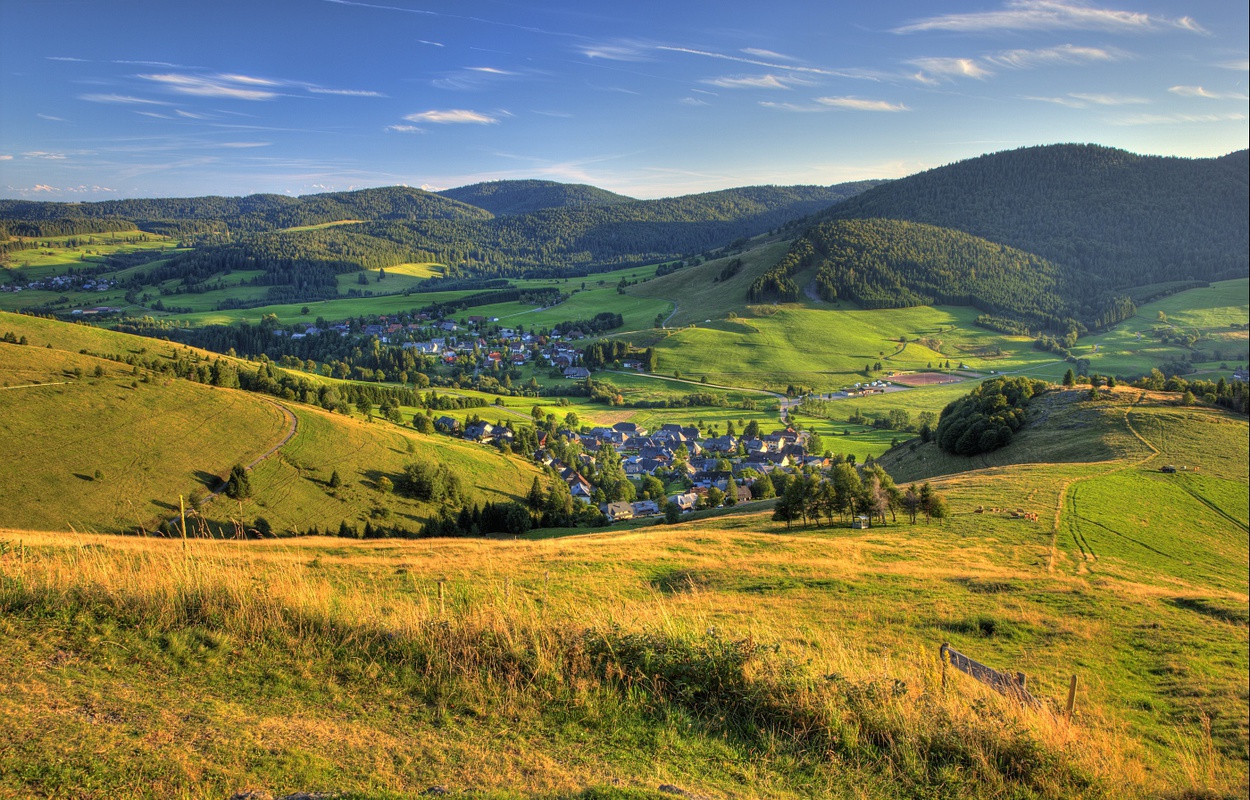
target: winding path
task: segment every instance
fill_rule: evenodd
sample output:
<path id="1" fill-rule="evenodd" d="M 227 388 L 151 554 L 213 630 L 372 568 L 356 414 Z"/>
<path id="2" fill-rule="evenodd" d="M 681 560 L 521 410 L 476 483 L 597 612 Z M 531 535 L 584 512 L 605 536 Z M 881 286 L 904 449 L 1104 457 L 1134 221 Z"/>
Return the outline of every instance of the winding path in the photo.
<path id="1" fill-rule="evenodd" d="M 262 399 L 278 408 L 286 418 L 288 425 L 288 429 L 282 440 L 261 454 L 245 466 L 249 472 L 262 462 L 270 457 L 289 442 L 298 431 L 298 417 L 288 408 L 275 400 L 265 397 Z M 202 508 L 225 491 L 228 481 L 223 481 L 193 508 Z M 167 520 L 171 525 L 180 522 L 180 516 L 176 515 Z"/>

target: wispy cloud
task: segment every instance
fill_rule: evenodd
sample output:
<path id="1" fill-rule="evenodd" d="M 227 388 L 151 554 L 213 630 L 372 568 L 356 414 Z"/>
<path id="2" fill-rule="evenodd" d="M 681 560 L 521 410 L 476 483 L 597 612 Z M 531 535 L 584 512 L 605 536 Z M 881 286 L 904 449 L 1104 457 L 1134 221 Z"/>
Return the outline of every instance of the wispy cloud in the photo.
<path id="1" fill-rule="evenodd" d="M 720 88 L 737 89 L 790 89 L 792 84 L 798 84 L 799 80 L 786 77 L 781 77 L 771 74 L 752 76 L 729 76 L 706 80 L 703 82 Z"/>
<path id="2" fill-rule="evenodd" d="M 1210 91 L 1200 86 L 1178 85 L 1170 87 L 1168 91 L 1183 97 L 1189 97 L 1206 99 L 1223 100 L 1229 99 L 1238 100 L 1248 100 L 1247 95 L 1243 93 Z"/>
<path id="3" fill-rule="evenodd" d="M 835 109 L 880 112 L 899 112 L 909 110 L 904 104 L 885 101 L 846 96 L 840 97 L 820 97 L 815 99 L 817 103 Z"/>
<path id="4" fill-rule="evenodd" d="M 683 105 L 697 107 L 708 106 L 709 102 L 704 100 L 692 97 L 684 97 L 679 102 Z"/>
<path id="5" fill-rule="evenodd" d="M 974 58 L 927 57 L 912 60 L 908 63 L 921 68 L 921 73 L 913 77 L 922 83 L 931 84 L 943 79 L 968 78 L 981 80 L 990 77 L 993 73 Z"/>
<path id="6" fill-rule="evenodd" d="M 311 93 L 316 94 L 355 97 L 385 97 L 386 95 L 377 91 L 367 90 L 332 89 L 314 86 L 310 86 L 306 89 Z"/>
<path id="7" fill-rule="evenodd" d="M 1004 51 L 987 56 L 985 60 L 998 66 L 1019 69 L 1029 69 L 1050 66 L 1078 65 L 1101 62 L 1111 62 L 1120 60 L 1126 57 L 1123 52 L 1107 48 L 1089 47 L 1067 44 L 1054 47 L 1039 49 L 1017 49 Z"/>
<path id="8" fill-rule="evenodd" d="M 782 61 L 793 61 L 797 59 L 790 56 L 775 52 L 770 50 L 757 48 L 744 48 L 739 52 L 758 58 Z"/>
<path id="9" fill-rule="evenodd" d="M 657 50 L 695 55 L 710 58 L 748 64 L 768 68 L 784 70 L 792 72 L 807 73 L 833 76 L 856 77 L 849 72 L 845 72 L 817 67 L 777 63 L 775 61 L 756 58 L 748 58 L 729 54 L 684 47 L 668 46 L 661 45 L 654 48 Z"/>
<path id="10" fill-rule="evenodd" d="M 279 96 L 272 88 L 282 85 L 272 80 L 235 74 L 220 74 L 208 76 L 173 73 L 161 73 L 159 74 L 140 74 L 140 78 L 160 84 L 177 93 L 195 96 L 257 101 L 271 100 Z"/>
<path id="11" fill-rule="evenodd" d="M 1206 123 L 1236 121 L 1247 120 L 1246 115 L 1239 113 L 1229 113 L 1225 114 L 1173 114 L 1169 115 L 1145 114 L 1127 116 L 1112 120 L 1113 124 L 1128 126 L 1194 123 Z"/>
<path id="12" fill-rule="evenodd" d="M 45 56 L 46 60 L 49 60 L 63 62 L 69 62 L 90 63 L 87 59 L 77 58 L 78 57 L 55 56 Z"/>
<path id="13" fill-rule="evenodd" d="M 893 29 L 893 33 L 906 34 L 932 31 L 979 32 L 1063 30 L 1083 30 L 1119 33 L 1141 33 L 1168 30 L 1180 30 L 1201 33 L 1206 31 L 1191 17 L 1170 18 L 1144 13 L 1094 7 L 1084 3 L 1059 0 L 1011 0 L 1000 10 L 980 12 L 944 14 L 912 21 Z"/>
<path id="14" fill-rule="evenodd" d="M 1217 63 L 1215 66 L 1224 69 L 1245 72 L 1250 72 L 1250 59 L 1243 58 L 1239 59 L 1234 59 Z"/>
<path id="15" fill-rule="evenodd" d="M 448 109 L 444 110 L 432 110 L 408 115 L 403 118 L 407 121 L 419 123 L 454 124 L 495 124 L 500 121 L 497 117 L 471 110 L 461 109 Z"/>
<path id="16" fill-rule="evenodd" d="M 67 158 L 67 155 L 63 153 L 43 151 L 28 151 L 21 154 L 24 158 L 51 160 L 63 160 Z"/>
<path id="17" fill-rule="evenodd" d="M 416 43 L 437 47 L 444 47 L 446 46 L 442 43 L 426 40 L 418 39 Z"/>
<path id="18" fill-rule="evenodd" d="M 249 149 L 269 146 L 273 143 L 264 141 L 239 141 L 235 142 L 224 142 L 218 143 L 214 146 L 223 148 L 238 149 Z"/>
<path id="19" fill-rule="evenodd" d="M 639 42 L 627 40 L 620 40 L 612 42 L 591 43 L 580 45 L 577 49 L 587 58 L 627 62 L 638 62 L 652 60 L 651 47 Z"/>
<path id="20" fill-rule="evenodd" d="M 423 129 L 417 126 L 411 125 L 401 125 L 398 124 L 387 126 L 384 130 L 392 132 L 409 133 L 424 133 Z"/>
<path id="21" fill-rule="evenodd" d="M 45 114 L 41 113 L 37 113 L 35 116 L 40 119 L 57 122 L 63 122 L 67 121 L 64 118 Z"/>
<path id="22" fill-rule="evenodd" d="M 12 160 L 13 156 L 9 154 L 0 154 L 0 161 L 5 161 Z"/>
<path id="23" fill-rule="evenodd" d="M 77 96 L 82 100 L 98 103 L 135 105 L 153 105 L 166 106 L 170 103 L 160 101 L 113 93 L 91 93 Z"/>
<path id="24" fill-rule="evenodd" d="M 501 81 L 511 80 L 521 77 L 523 73 L 485 66 L 464 68 L 453 72 L 446 73 L 443 77 L 435 79 L 430 83 L 437 88 L 451 90 L 479 90 L 496 85 Z"/>
<path id="25" fill-rule="evenodd" d="M 1151 101 L 1145 98 L 1133 96 L 1113 94 L 1083 93 L 1070 93 L 1063 96 L 1048 97 L 1044 96 L 1025 96 L 1021 99 L 1050 103 L 1072 108 L 1088 108 L 1092 106 L 1115 106 L 1149 104 Z"/>

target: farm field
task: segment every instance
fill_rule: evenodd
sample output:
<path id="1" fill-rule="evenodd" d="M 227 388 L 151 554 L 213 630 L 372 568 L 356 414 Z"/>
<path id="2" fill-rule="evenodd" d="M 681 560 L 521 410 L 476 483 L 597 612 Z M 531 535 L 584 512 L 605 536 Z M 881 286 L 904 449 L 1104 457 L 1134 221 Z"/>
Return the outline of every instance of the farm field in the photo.
<path id="1" fill-rule="evenodd" d="M 23 721 L 17 747 L 0 753 L 7 768 L 53 748 L 68 755 L 56 771 L 0 769 L 10 789 L 36 781 L 47 789 L 90 782 L 103 788 L 138 777 L 167 795 L 193 783 L 226 792 L 244 785 L 333 786 L 376 798 L 418 792 L 429 786 L 595 798 L 670 783 L 697 792 L 759 797 L 905 796 L 925 785 L 961 796 L 993 796 L 1010 785 L 979 747 L 1028 749 L 1028 773 L 1053 796 L 1142 797 L 1204 789 L 1234 797 L 1246 784 L 1248 634 L 1243 500 L 1221 487 L 1244 487 L 1246 420 L 1168 405 L 1167 398 L 1122 390 L 1094 405 L 1060 395 L 1045 419 L 1087 442 L 1103 440 L 1101 460 L 986 466 L 934 479 L 954 513 L 944 525 L 899 521 L 867 530 L 788 527 L 757 513 L 555 539 L 353 543 L 317 538 L 250 543 L 192 542 L 190 559 L 162 541 L 5 532 L 3 654 L 8 674 L 23 676 L 0 693 L 0 714 Z M 686 653 L 733 659 L 733 642 L 756 642 L 742 677 L 748 687 L 772 686 L 777 712 L 804 697 L 813 702 L 808 735 L 838 730 L 840 744 L 815 756 L 779 737 L 717 721 L 718 695 L 668 693 L 660 684 L 638 684 L 565 660 L 605 639 L 623 665 L 635 664 L 629 642 L 667 642 L 651 654 L 653 670 Z M 1049 708 L 1062 707 L 1070 674 L 1078 674 L 1077 719 L 1071 727 L 1042 712 L 1022 711 L 959 675 L 942 692 L 936 654 L 942 641 L 997 667 L 1027 672 L 1030 690 Z M 189 614 L 176 587 L 193 583 L 223 588 L 205 599 L 217 614 Z M 268 642 L 299 620 L 322 620 L 292 653 Z M 159 762 L 131 742 L 154 736 L 178 743 L 183 759 Z M 226 570 L 271 587 L 264 595 L 231 594 Z M 1036 439 L 1017 438 L 1018 461 L 1031 462 L 1048 440 L 1039 424 Z M 27 635 L 54 606 L 65 621 L 50 637 Z M 494 661 L 468 660 L 490 641 L 515 642 Z M 131 688 L 92 690 L 90 678 L 109 670 Z M 163 675 L 178 679 L 182 716 L 159 712 L 173 689 Z M 123 603 L 130 618 L 170 620 L 159 629 L 115 623 Z M 1036 512 L 1037 522 L 974 509 L 979 506 Z M 187 735 L 211 716 L 223 740 Z M 1194 474 L 1159 475 L 1162 461 L 1186 462 Z M 238 734 L 257 729 L 283 733 L 270 745 Z M 881 729 L 892 730 L 888 743 L 871 747 L 863 737 Z M 82 707 L 108 723 L 54 712 Z M 81 565 L 74 577 L 57 567 L 72 557 Z M 22 567 L 13 554 L 19 537 L 29 554 Z M 1197 524 L 1176 539 L 1182 517 Z M 53 658 L 49 670 L 20 668 Z M 91 646 L 105 638 L 127 649 Z M 256 757 L 268 745 L 278 757 Z"/>

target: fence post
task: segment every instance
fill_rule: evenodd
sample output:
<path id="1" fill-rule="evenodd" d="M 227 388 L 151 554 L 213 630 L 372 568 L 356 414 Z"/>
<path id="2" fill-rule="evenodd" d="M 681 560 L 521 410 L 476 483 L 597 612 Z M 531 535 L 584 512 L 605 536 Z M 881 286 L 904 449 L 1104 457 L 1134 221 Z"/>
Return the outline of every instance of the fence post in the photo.
<path id="1" fill-rule="evenodd" d="M 185 550 L 187 545 L 186 544 L 187 535 L 186 522 L 185 505 L 183 496 L 179 494 L 180 508 L 180 512 L 182 527 L 183 550 Z"/>
<path id="2" fill-rule="evenodd" d="M 1066 716 L 1070 721 L 1074 714 L 1075 702 L 1078 679 L 1074 673 L 1071 677 L 1066 706 Z"/>
<path id="3" fill-rule="evenodd" d="M 945 642 L 940 646 L 939 653 L 939 657 L 942 665 L 941 678 L 941 685 L 944 692 L 947 686 L 947 669 L 949 662 L 949 643 Z"/>
<path id="4" fill-rule="evenodd" d="M 437 583 L 438 587 L 438 596 L 440 612 L 440 616 L 445 614 L 444 593 L 444 579 L 439 579 Z"/>

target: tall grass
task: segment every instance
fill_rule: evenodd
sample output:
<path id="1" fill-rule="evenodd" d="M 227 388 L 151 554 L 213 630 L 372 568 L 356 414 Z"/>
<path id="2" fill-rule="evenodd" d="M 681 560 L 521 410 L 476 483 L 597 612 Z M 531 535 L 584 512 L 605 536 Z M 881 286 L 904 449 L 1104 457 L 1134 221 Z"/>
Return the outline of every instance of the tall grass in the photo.
<path id="1" fill-rule="evenodd" d="M 1088 708 L 1078 726 L 1049 711 L 1029 711 L 965 681 L 943 682 L 932 654 L 871 656 L 829 635 L 802 661 L 776 645 L 710 627 L 702 615 L 657 591 L 643 598 L 611 597 L 593 605 L 544 581 L 513 581 L 477 566 L 476 578 L 445 583 L 441 601 L 436 583 L 411 581 L 405 591 L 370 579 L 365 571 L 326 570 L 314 548 L 237 542 L 83 539 L 68 548 L 47 537 L 35 547 L 10 541 L 0 551 L 0 613 L 65 625 L 84 614 L 145 629 L 171 640 L 197 631 L 259 648 L 278 646 L 308 657 L 371 665 L 357 676 L 364 682 L 404 674 L 416 695 L 459 699 L 482 706 L 488 716 L 537 715 L 550 702 L 596 709 L 608 722 L 625 708 L 659 720 L 677 713 L 694 720 L 707 735 L 722 738 L 764 759 L 792 764 L 795 780 L 824 794 L 855 784 L 873 795 L 968 797 L 1124 797 L 1152 795 L 1156 780 L 1141 763 L 1131 741 Z M 1196 786 L 1227 786 L 1230 779 L 1214 752 L 1195 752 L 1171 783 L 1177 792 Z M 453 555 L 439 565 L 450 572 L 464 569 Z"/>

